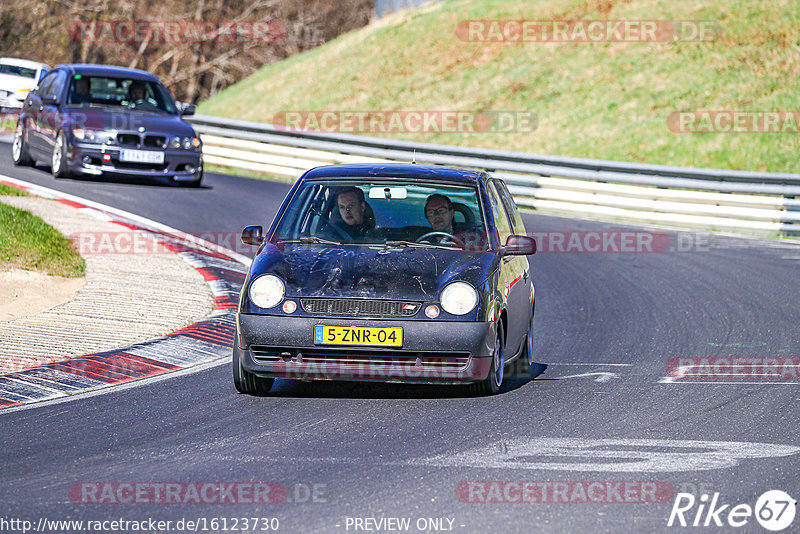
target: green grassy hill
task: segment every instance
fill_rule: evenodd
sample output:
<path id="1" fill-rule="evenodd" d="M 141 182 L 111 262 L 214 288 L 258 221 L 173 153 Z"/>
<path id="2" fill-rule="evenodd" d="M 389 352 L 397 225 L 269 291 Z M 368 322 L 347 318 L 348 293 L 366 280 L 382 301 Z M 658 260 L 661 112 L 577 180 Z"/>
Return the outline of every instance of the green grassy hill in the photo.
<path id="1" fill-rule="evenodd" d="M 263 68 L 252 76 L 200 104 L 199 113 L 271 123 L 275 114 L 289 110 L 446 110 L 474 112 L 502 110 L 535 112 L 539 123 L 534 131 L 509 133 L 426 133 L 389 136 L 428 142 L 498 148 L 536 153 L 692 166 L 788 172 L 800 172 L 797 160 L 800 138 L 799 133 L 673 133 L 666 120 L 675 111 L 714 110 L 799 110 L 800 44 L 800 1 L 753 2 L 748 0 L 563 0 L 529 1 L 451 0 L 396 14 L 345 35 L 321 47 Z M 507 43 L 467 42 L 456 36 L 456 24 L 471 19 L 582 20 L 683 20 L 714 21 L 717 31 L 714 41 L 700 42 Z"/>

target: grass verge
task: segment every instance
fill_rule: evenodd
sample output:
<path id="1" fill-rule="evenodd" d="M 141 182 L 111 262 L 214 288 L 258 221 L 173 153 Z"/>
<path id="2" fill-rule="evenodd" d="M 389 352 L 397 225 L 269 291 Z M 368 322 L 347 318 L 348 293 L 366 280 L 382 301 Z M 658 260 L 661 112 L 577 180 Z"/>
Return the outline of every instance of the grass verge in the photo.
<path id="1" fill-rule="evenodd" d="M 753 2 L 749 0 L 537 0 L 452 0 L 394 14 L 312 50 L 268 66 L 200 104 L 199 113 L 270 123 L 276 114 L 288 111 L 458 111 L 478 113 L 492 111 L 533 112 L 539 121 L 533 131 L 392 133 L 357 131 L 353 133 L 446 144 L 498 148 L 534 153 L 687 166 L 796 173 L 800 136 L 795 133 L 675 133 L 667 120 L 679 111 L 797 111 L 800 5 L 796 0 Z M 716 29 L 710 41 L 624 42 L 469 42 L 459 38 L 455 30 L 460 21 L 473 20 L 521 20 L 712 21 Z"/>
<path id="2" fill-rule="evenodd" d="M 85 261 L 74 249 L 73 243 L 54 228 L 35 215 L 0 202 L 0 270 L 15 268 L 40 271 L 50 275 L 66 277 L 79 277 L 85 275 Z"/>

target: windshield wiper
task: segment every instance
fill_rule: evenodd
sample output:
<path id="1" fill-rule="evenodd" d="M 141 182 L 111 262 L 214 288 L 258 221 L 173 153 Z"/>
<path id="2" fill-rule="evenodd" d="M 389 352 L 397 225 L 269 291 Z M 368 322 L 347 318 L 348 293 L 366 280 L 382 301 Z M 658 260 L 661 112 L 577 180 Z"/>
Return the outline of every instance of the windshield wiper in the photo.
<path id="1" fill-rule="evenodd" d="M 410 241 L 398 240 L 389 240 L 384 242 L 384 245 L 388 247 L 398 247 L 421 248 L 437 248 L 451 250 L 455 247 L 447 245 L 443 245 L 427 243 L 422 243 Z"/>
<path id="2" fill-rule="evenodd" d="M 323 244 L 336 245 L 340 245 L 343 243 L 335 241 L 322 238 L 315 236 L 305 236 L 298 239 L 283 240 L 279 240 L 278 243 L 285 243 L 292 244 L 290 243 L 311 244 Z"/>

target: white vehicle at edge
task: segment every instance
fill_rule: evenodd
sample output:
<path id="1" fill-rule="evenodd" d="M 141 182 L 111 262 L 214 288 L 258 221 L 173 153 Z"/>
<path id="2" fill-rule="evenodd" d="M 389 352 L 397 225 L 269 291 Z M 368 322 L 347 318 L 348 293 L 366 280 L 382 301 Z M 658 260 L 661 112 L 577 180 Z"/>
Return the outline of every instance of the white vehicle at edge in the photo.
<path id="1" fill-rule="evenodd" d="M 42 63 L 21 59 L 0 57 L 0 109 L 6 108 L 21 109 L 30 91 L 34 89 L 45 74 L 49 71 L 50 67 Z"/>

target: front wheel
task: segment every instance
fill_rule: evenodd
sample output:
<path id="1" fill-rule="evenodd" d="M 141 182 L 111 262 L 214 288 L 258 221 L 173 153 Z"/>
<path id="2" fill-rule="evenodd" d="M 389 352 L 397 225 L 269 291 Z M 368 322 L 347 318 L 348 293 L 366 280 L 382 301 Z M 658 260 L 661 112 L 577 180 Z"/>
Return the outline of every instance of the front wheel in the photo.
<path id="1" fill-rule="evenodd" d="M 33 160 L 30 155 L 28 147 L 25 141 L 24 130 L 22 123 L 22 121 L 18 121 L 12 146 L 12 159 L 15 166 L 29 166 L 33 164 Z"/>
<path id="2" fill-rule="evenodd" d="M 63 131 L 58 133 L 54 147 L 51 162 L 51 172 L 55 178 L 64 178 L 69 176 L 70 174 L 67 163 L 67 146 L 66 137 Z"/>
<path id="3" fill-rule="evenodd" d="M 269 393 L 274 383 L 274 378 L 265 378 L 257 376 L 247 371 L 242 367 L 239 356 L 239 352 L 234 347 L 232 361 L 234 386 L 239 393 L 254 395 L 265 395 Z"/>
<path id="4" fill-rule="evenodd" d="M 477 393 L 483 395 L 494 395 L 499 391 L 503 381 L 504 371 L 504 332 L 502 322 L 498 322 L 498 329 L 491 361 L 489 373 L 486 379 L 476 384 Z"/>

